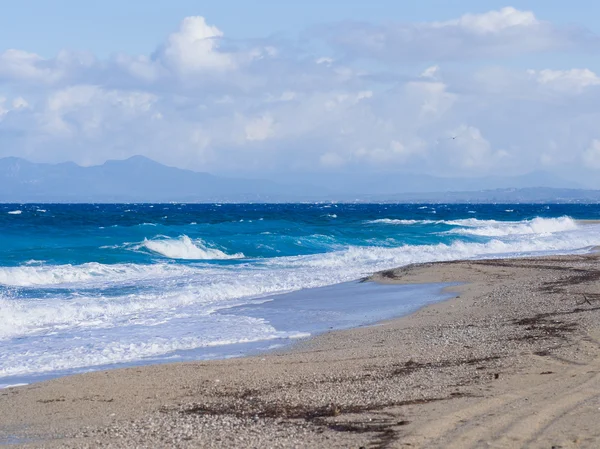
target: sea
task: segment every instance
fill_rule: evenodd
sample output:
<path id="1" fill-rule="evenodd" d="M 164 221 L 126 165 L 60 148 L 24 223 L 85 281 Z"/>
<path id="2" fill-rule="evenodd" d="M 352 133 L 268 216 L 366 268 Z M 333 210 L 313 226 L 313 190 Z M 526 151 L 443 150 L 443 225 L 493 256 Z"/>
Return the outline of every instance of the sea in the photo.
<path id="1" fill-rule="evenodd" d="M 514 205 L 389 204 L 5 204 L 0 206 L 0 388 L 76 373 L 145 364 L 235 357 L 279 348 L 309 336 L 332 330 L 373 324 L 391 317 L 405 315 L 427 304 L 447 297 L 440 284 L 404 286 L 379 285 L 359 281 L 374 272 L 414 263 L 485 258 L 501 258 L 589 252 L 600 243 L 600 206 L 581 204 Z"/>

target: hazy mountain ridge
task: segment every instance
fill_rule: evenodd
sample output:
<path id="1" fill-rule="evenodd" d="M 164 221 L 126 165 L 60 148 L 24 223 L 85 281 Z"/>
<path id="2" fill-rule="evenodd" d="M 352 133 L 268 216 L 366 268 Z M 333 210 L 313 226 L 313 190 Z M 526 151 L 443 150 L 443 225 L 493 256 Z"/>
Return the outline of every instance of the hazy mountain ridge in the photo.
<path id="1" fill-rule="evenodd" d="M 557 203 L 600 203 L 600 190 L 576 189 L 567 189 L 544 187 L 536 187 L 532 188 L 519 188 L 453 192 L 430 192 L 408 193 L 392 195 L 365 196 L 362 200 L 366 201 L 398 203 L 465 203 L 469 204 L 484 203 L 510 204 Z"/>
<path id="2" fill-rule="evenodd" d="M 166 166 L 142 156 L 135 156 L 125 160 L 110 160 L 101 165 L 84 167 L 71 162 L 56 164 L 35 163 L 16 157 L 0 158 L 0 202 L 241 202 L 367 201 L 386 202 L 600 202 L 600 191 L 577 189 L 577 184 L 563 180 L 545 172 L 538 172 L 512 177 L 460 178 L 445 178 L 428 175 L 406 174 L 345 174 L 307 176 L 306 181 L 297 175 L 277 178 L 279 182 L 261 179 L 230 178 Z"/>
<path id="3" fill-rule="evenodd" d="M 125 160 L 111 160 L 99 166 L 83 167 L 72 163 L 50 164 L 37 164 L 18 158 L 8 158 L 0 159 L 0 201 L 10 202 L 100 202 L 223 201 L 228 199 L 238 201 L 276 200 L 281 195 L 297 195 L 305 192 L 304 188 L 292 185 L 283 186 L 271 181 L 220 177 L 205 173 L 169 167 L 142 156 L 135 156 Z"/>

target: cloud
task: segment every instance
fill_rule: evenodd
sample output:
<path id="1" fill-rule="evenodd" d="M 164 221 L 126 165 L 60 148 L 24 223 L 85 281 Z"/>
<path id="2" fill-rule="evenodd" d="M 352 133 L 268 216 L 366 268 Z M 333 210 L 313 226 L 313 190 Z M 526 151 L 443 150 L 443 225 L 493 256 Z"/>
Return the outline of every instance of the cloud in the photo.
<path id="1" fill-rule="evenodd" d="M 234 69 L 236 65 L 232 55 L 219 51 L 218 43 L 223 34 L 217 27 L 208 25 L 202 16 L 186 17 L 182 22 L 178 31 L 170 35 L 164 45 L 157 54 L 158 59 L 162 61 L 165 66 L 183 74 L 188 74 L 208 70 L 225 70 Z"/>
<path id="2" fill-rule="evenodd" d="M 443 63 L 443 59 L 465 59 L 473 57 L 555 49 L 574 44 L 578 35 L 538 19 L 533 13 L 508 8 L 483 14 L 468 14 L 451 21 L 401 25 L 362 25 L 358 28 L 333 27 L 328 38 L 343 41 L 351 28 L 359 41 L 375 45 L 369 55 L 386 61 L 413 60 L 400 70 L 353 61 L 320 44 L 317 53 L 299 43 L 276 39 L 228 40 L 219 29 L 201 17 L 188 17 L 149 56 L 118 53 L 104 61 L 88 54 L 65 51 L 50 59 L 21 50 L 5 50 L 0 57 L 0 156 L 17 155 L 40 161 L 58 162 L 68 160 L 90 165 L 139 153 L 171 165 L 213 172 L 234 172 L 257 176 L 270 171 L 411 171 L 448 175 L 482 175 L 490 173 L 521 173 L 545 167 L 560 172 L 564 167 L 600 169 L 597 131 L 600 76 L 590 67 L 531 69 L 527 68 Z M 432 65 L 421 63 L 447 48 L 451 52 Z M 348 45 L 347 51 L 358 55 L 362 50 Z"/>
<path id="3" fill-rule="evenodd" d="M 510 156 L 507 152 L 501 149 L 495 151 L 489 141 L 482 135 L 481 130 L 473 126 L 463 125 L 452 132 L 453 136 L 448 140 L 450 151 L 450 157 L 446 157 L 449 164 L 466 170 L 476 169 L 480 170 L 494 166 L 498 159 Z"/>
<path id="4" fill-rule="evenodd" d="M 20 97 L 16 97 L 10 100 L 5 97 L 0 96 L 0 122 L 10 113 L 19 112 L 28 108 L 29 108 L 29 104 L 24 98 Z"/>
<path id="5" fill-rule="evenodd" d="M 0 53 L 0 82 L 13 82 L 21 84 L 52 85 L 62 82 L 70 82 L 96 66 L 97 62 L 92 55 L 80 52 L 61 51 L 55 58 L 49 59 L 43 58 L 37 54 L 21 50 L 8 49 Z"/>
<path id="6" fill-rule="evenodd" d="M 54 67 L 52 63 L 45 60 L 36 54 L 14 49 L 7 49 L 0 56 L 0 78 L 9 79 L 16 79 L 22 81 L 30 81 L 44 83 L 52 83 L 60 79 L 62 73 Z"/>
<path id="7" fill-rule="evenodd" d="M 587 87 L 600 85 L 600 78 L 592 71 L 587 69 L 554 70 L 546 69 L 541 71 L 529 70 L 527 73 L 538 83 L 543 86 L 560 91 L 575 93 L 579 94 L 584 91 Z"/>
<path id="8" fill-rule="evenodd" d="M 273 118 L 269 115 L 264 115 L 257 118 L 252 119 L 246 124 L 245 129 L 245 136 L 246 140 L 251 141 L 263 141 L 267 139 L 274 134 L 274 122 Z"/>
<path id="9" fill-rule="evenodd" d="M 531 11 L 520 11 L 512 7 L 506 7 L 496 11 L 492 11 L 481 14 L 466 14 L 457 19 L 451 20 L 444 22 L 434 22 L 430 25 L 435 28 L 457 28 L 484 35 L 487 34 L 497 34 L 509 30 L 534 27 L 539 26 L 541 23 Z"/>
<path id="10" fill-rule="evenodd" d="M 585 151 L 582 156 L 583 160 L 585 164 L 588 168 L 596 169 L 600 169 L 600 140 L 594 139 L 590 145 Z"/>
<path id="11" fill-rule="evenodd" d="M 391 23 L 380 25 L 364 23 L 347 23 L 334 27 L 329 27 L 321 32 L 332 45 L 339 49 L 348 57 L 375 59 L 391 62 L 424 61 L 446 61 L 480 59 L 489 59 L 512 56 L 517 54 L 563 50 L 594 41 L 585 30 L 561 28 L 537 18 L 533 12 L 508 7 L 480 14 L 465 14 L 457 19 L 441 22 L 407 23 Z"/>

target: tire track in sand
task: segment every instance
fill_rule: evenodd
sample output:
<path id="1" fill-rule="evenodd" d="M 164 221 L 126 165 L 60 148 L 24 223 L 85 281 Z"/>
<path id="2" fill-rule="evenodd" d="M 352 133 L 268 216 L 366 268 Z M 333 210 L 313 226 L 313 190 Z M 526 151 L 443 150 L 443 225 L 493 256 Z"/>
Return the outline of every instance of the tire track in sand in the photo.
<path id="1" fill-rule="evenodd" d="M 600 365 L 597 360 L 589 364 L 572 364 L 567 360 L 547 360 L 546 365 L 550 362 L 560 374 L 551 373 L 541 384 L 533 384 L 536 374 L 531 374 L 526 388 L 515 388 L 516 382 L 509 380 L 505 387 L 508 391 L 493 397 L 484 399 L 474 404 L 470 401 L 463 402 L 458 410 L 429 422 L 417 429 L 413 434 L 403 438 L 399 448 L 410 444 L 414 447 L 437 447 L 446 449 L 460 449 L 486 447 L 500 448 L 535 447 L 535 443 L 544 435 L 551 437 L 554 429 L 560 428 L 560 422 L 569 416 L 576 409 L 600 398 Z M 563 438 L 560 432 L 554 438 Z"/>

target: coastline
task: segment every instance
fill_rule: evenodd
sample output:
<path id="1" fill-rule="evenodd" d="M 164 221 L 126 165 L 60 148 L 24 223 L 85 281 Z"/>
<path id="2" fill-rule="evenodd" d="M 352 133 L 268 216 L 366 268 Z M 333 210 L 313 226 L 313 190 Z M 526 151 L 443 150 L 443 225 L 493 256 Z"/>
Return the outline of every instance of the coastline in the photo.
<path id="1" fill-rule="evenodd" d="M 596 254 L 447 262 L 409 266 L 376 274 L 370 280 L 397 283 L 464 283 L 451 289 L 459 296 L 423 308 L 407 316 L 374 325 L 326 333 L 274 353 L 238 359 L 145 366 L 72 376 L 0 391 L 0 442 L 22 442 L 23 447 L 476 447 L 492 441 L 492 447 L 597 447 L 600 443 L 600 431 L 595 424 L 600 416 L 600 255 Z"/>

